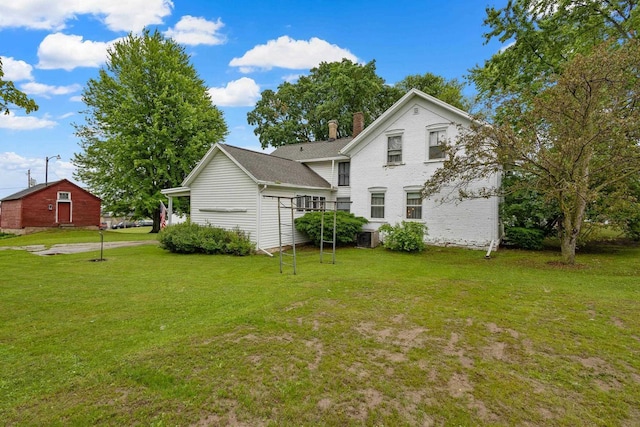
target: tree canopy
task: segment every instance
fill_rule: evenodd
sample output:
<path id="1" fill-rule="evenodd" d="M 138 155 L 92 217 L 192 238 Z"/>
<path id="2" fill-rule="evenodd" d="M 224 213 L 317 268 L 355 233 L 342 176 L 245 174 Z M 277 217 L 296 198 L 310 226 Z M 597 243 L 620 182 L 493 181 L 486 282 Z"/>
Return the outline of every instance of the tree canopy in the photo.
<path id="1" fill-rule="evenodd" d="M 486 8 L 487 17 L 483 23 L 491 29 L 484 35 L 487 42 L 495 38 L 509 45 L 502 51 L 494 55 L 481 66 L 471 69 L 470 79 L 475 85 L 482 97 L 490 97 L 496 95 L 530 93 L 532 88 L 539 88 L 545 84 L 550 76 L 561 73 L 565 64 L 576 54 L 588 54 L 593 47 L 606 40 L 624 41 L 636 38 L 640 23 L 640 14 L 637 7 L 637 0 L 512 0 L 502 9 Z"/>
<path id="2" fill-rule="evenodd" d="M 444 164 L 425 185 L 425 195 L 434 195 L 448 185 L 458 189 L 457 195 L 462 197 L 494 195 L 500 189 L 484 188 L 478 191 L 468 191 L 470 183 L 504 170 L 527 177 L 519 182 L 543 197 L 546 202 L 555 204 L 561 215 L 558 224 L 563 260 L 574 264 L 576 244 L 587 210 L 592 207 L 606 208 L 639 202 L 630 185 L 637 182 L 640 165 L 640 45 L 636 39 L 619 46 L 612 42 L 600 44 L 589 55 L 578 54 L 564 66 L 562 74 L 550 77 L 543 90 L 533 90 L 523 98 L 512 98 L 502 103 L 518 120 L 491 124 L 476 123 L 469 132 L 463 130 L 458 144 L 446 147 L 447 159 Z M 464 151 L 457 150 L 463 145 Z"/>
<path id="3" fill-rule="evenodd" d="M 16 88 L 13 82 L 4 80 L 4 73 L 1 58 L 0 61 L 0 113 L 9 114 L 10 110 L 9 106 L 15 106 L 24 109 L 26 113 L 38 110 L 38 106 L 33 99 L 29 98 L 27 95 Z"/>
<path id="4" fill-rule="evenodd" d="M 77 167 L 76 178 L 87 184 L 92 191 L 102 199 L 106 210 L 122 214 L 132 213 L 137 217 L 150 217 L 154 219 L 153 232 L 159 229 L 159 207 L 162 200 L 161 189 L 178 186 L 199 160 L 214 143 L 222 140 L 228 131 L 220 110 L 212 104 L 205 85 L 196 72 L 183 48 L 171 39 L 166 39 L 159 33 L 146 30 L 140 35 L 129 35 L 114 45 L 108 52 L 108 61 L 97 78 L 89 80 L 81 96 L 86 106 L 84 123 L 74 125 L 83 151 L 74 155 L 73 162 Z"/>
<path id="5" fill-rule="evenodd" d="M 390 86 L 376 73 L 375 60 L 363 65 L 344 59 L 340 62 L 321 63 L 318 67 L 311 69 L 309 76 L 301 76 L 296 83 L 286 82 L 278 86 L 277 91 L 264 90 L 255 108 L 247 115 L 248 123 L 255 126 L 254 133 L 258 136 L 263 148 L 310 141 L 323 140 L 328 139 L 328 121 L 338 120 L 338 139 L 352 135 L 353 113 L 363 112 L 365 125 L 370 124 L 410 89 L 415 87 L 454 105 L 460 108 L 466 108 L 467 104 L 461 92 L 463 85 L 455 80 L 448 81 L 441 77 L 430 74 L 409 76 L 394 86 Z"/>

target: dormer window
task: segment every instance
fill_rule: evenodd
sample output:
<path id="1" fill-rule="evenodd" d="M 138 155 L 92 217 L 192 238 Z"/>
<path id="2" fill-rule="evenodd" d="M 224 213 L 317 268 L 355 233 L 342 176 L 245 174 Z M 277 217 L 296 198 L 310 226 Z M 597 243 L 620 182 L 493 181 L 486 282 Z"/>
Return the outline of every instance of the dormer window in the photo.
<path id="1" fill-rule="evenodd" d="M 388 137 L 387 158 L 387 164 L 402 164 L 402 135 L 393 135 Z"/>

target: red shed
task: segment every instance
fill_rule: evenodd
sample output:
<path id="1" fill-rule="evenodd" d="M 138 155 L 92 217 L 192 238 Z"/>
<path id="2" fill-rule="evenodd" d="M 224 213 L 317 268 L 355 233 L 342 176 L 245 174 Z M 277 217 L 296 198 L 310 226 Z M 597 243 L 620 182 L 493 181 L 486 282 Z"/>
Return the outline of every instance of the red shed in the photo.
<path id="1" fill-rule="evenodd" d="M 39 184 L 6 197 L 1 200 L 0 211 L 0 230 L 11 233 L 24 234 L 48 228 L 65 227 L 98 228 L 100 224 L 101 199 L 71 182 L 65 179 L 46 184 Z"/>

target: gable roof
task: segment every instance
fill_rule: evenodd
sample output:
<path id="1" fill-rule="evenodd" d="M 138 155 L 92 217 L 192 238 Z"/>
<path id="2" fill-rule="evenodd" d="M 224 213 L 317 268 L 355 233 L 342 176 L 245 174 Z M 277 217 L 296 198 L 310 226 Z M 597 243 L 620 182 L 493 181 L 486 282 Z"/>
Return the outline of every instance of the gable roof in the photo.
<path id="1" fill-rule="evenodd" d="M 439 99 L 434 97 L 414 88 L 409 91 L 366 128 L 340 151 L 341 154 L 346 155 L 359 144 L 364 141 L 373 133 L 390 117 L 399 111 L 416 97 L 434 105 L 457 117 L 462 120 L 472 122 L 475 120 L 466 112 Z"/>
<path id="2" fill-rule="evenodd" d="M 202 170 L 217 153 L 221 152 L 229 158 L 252 179 L 258 184 L 287 185 L 298 187 L 306 187 L 330 189 L 331 185 L 324 179 L 304 164 L 291 160 L 225 144 L 216 143 L 205 155 L 199 163 L 183 181 L 183 187 L 188 187 Z"/>
<path id="3" fill-rule="evenodd" d="M 340 151 L 354 138 L 342 138 L 332 141 L 326 141 L 308 142 L 284 145 L 277 148 L 269 155 L 297 161 L 310 161 L 347 158 Z"/>
<path id="4" fill-rule="evenodd" d="M 46 188 L 57 185 L 61 183 L 65 182 L 74 186 L 90 195 L 99 200 L 100 198 L 86 190 L 66 179 L 55 181 L 46 183 L 48 184 L 41 183 L 15 193 L 8 196 L 0 200 L 1 201 L 19 200 L 25 197 L 43 190 Z"/>

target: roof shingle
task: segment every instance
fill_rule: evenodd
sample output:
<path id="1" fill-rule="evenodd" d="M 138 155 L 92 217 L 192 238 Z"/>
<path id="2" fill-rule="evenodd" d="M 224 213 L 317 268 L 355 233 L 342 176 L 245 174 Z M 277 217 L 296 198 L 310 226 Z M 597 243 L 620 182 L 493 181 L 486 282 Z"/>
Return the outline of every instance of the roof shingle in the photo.
<path id="1" fill-rule="evenodd" d="M 230 155 L 256 179 L 259 181 L 307 187 L 332 188 L 329 183 L 306 165 L 292 160 L 223 144 L 218 145 Z"/>
<path id="2" fill-rule="evenodd" d="M 342 158 L 347 159 L 347 157 L 341 154 L 340 150 L 346 146 L 354 138 L 343 138 L 332 141 L 328 141 L 308 142 L 284 145 L 277 148 L 269 155 L 297 161 L 307 161 L 321 159 L 325 159 Z"/>

